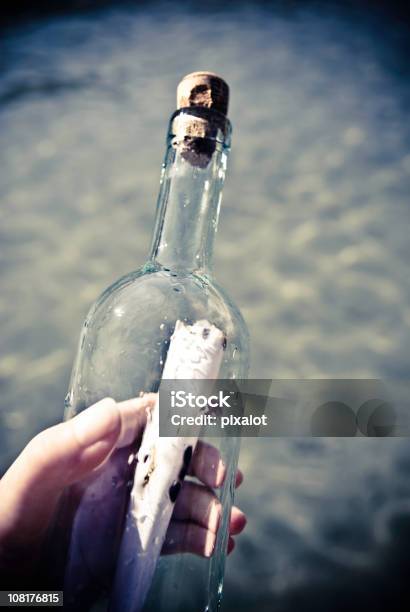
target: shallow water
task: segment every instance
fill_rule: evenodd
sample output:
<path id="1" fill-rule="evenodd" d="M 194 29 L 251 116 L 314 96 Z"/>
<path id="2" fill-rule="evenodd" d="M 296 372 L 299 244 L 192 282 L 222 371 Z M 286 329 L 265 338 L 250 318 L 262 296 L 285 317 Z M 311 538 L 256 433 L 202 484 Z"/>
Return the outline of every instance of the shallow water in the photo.
<path id="1" fill-rule="evenodd" d="M 410 180 L 409 78 L 405 62 L 406 34 L 397 23 L 360 11 L 345 14 L 318 8 L 276 13 L 249 6 L 211 14 L 189 10 L 174 12 L 164 8 L 110 8 L 89 14 L 48 17 L 9 28 L 4 40 L 0 79 L 1 185 L 0 231 L 1 251 L 0 463 L 4 469 L 32 434 L 59 419 L 80 327 L 90 304 L 111 281 L 144 262 L 150 239 L 168 116 L 175 107 L 173 90 L 184 73 L 203 68 L 220 72 L 232 86 L 233 146 L 216 249 L 215 275 L 240 306 L 252 334 L 252 377 L 320 378 L 407 377 L 410 366 L 409 190 Z M 404 569 L 409 560 L 406 541 L 410 533 L 410 452 L 407 440 L 248 440 L 243 441 L 241 459 L 247 478 L 237 499 L 249 515 L 248 529 L 228 563 L 224 601 L 225 610 L 275 609 L 281 612 L 357 608 L 387 609 L 385 598 L 404 589 Z"/>

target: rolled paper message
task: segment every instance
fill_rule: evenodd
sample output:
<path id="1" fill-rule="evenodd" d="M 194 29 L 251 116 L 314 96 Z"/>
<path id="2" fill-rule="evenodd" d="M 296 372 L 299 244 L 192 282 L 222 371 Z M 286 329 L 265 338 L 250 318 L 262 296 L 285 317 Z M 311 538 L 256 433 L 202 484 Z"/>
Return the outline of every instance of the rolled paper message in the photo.
<path id="1" fill-rule="evenodd" d="M 138 612 L 142 608 L 150 587 L 172 514 L 175 502 L 197 442 L 197 437 L 159 437 L 159 404 L 157 399 L 151 418 L 147 424 L 139 451 L 133 486 L 130 497 L 117 565 L 116 574 L 110 604 L 110 612 Z M 225 336 L 218 328 L 203 319 L 190 326 L 178 320 L 170 344 L 162 379 L 182 379 L 189 380 L 216 379 L 220 369 L 225 343 Z"/>

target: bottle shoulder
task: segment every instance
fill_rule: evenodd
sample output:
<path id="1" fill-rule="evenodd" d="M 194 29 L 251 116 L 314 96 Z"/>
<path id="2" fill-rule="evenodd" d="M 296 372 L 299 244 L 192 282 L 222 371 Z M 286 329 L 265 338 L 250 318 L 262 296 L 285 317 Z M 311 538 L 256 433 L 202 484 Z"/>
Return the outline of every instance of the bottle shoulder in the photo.
<path id="1" fill-rule="evenodd" d="M 157 318 L 160 313 L 170 319 L 185 319 L 192 322 L 205 317 L 211 322 L 224 328 L 228 332 L 240 332 L 243 343 L 248 344 L 248 331 L 240 310 L 224 289 L 213 279 L 199 271 L 194 272 L 164 268 L 150 262 L 140 268 L 123 276 L 105 290 L 91 308 L 87 317 L 90 323 L 94 319 L 105 318 L 106 312 L 112 312 L 120 317 L 131 316 L 143 319 Z"/>
<path id="2" fill-rule="evenodd" d="M 224 288 L 220 286 L 216 280 L 212 278 L 213 279 L 207 279 L 209 285 L 215 293 L 227 307 L 232 314 L 240 323 L 243 328 L 246 335 L 249 335 L 247 326 L 244 318 L 239 308 L 235 302 Z"/>
<path id="3" fill-rule="evenodd" d="M 249 364 L 249 335 L 240 311 L 222 288 L 213 280 L 203 274 L 164 269 L 148 265 L 125 275 L 105 290 L 90 309 L 81 334 L 74 378 L 78 385 L 95 388 L 104 388 L 104 393 L 116 397 L 126 397 L 137 389 L 154 388 L 160 378 L 167 351 L 178 320 L 189 326 L 204 319 L 222 331 L 226 340 L 224 356 L 220 372 L 221 378 L 246 378 Z"/>

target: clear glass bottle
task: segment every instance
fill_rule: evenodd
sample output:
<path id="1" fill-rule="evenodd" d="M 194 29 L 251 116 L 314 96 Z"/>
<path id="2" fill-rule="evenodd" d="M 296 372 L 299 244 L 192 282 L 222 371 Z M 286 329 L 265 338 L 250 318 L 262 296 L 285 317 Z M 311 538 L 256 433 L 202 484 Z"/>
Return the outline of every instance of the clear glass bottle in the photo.
<path id="1" fill-rule="evenodd" d="M 140 392 L 157 391 L 170 340 L 177 320 L 189 323 L 205 319 L 221 329 L 226 338 L 226 347 L 219 375 L 221 379 L 246 378 L 248 369 L 248 333 L 240 312 L 212 277 L 211 261 L 230 146 L 231 126 L 224 112 L 201 105 L 201 100 L 193 98 L 171 116 L 167 138 L 167 148 L 161 176 L 154 234 L 148 261 L 143 267 L 126 275 L 105 291 L 92 307 L 84 324 L 66 403 L 66 419 L 108 395 L 118 401 L 137 396 Z M 239 438 L 215 438 L 208 441 L 218 448 L 227 467 L 227 476 L 222 487 L 216 492 L 223 505 L 223 514 L 213 555 L 207 559 L 188 554 L 178 554 L 160 558 L 144 610 L 217 610 L 220 602 L 228 535 L 227 531 L 239 450 Z M 67 608 L 103 610 L 109 599 L 132 474 L 128 461 L 130 448 L 116 450 L 105 467 L 110 483 L 105 497 L 97 496 L 89 513 L 106 519 L 105 526 L 99 528 L 97 523 L 87 520 L 80 534 L 84 567 L 78 569 L 76 582 L 65 595 Z M 66 571 L 74 536 L 72 527 L 86 483 L 71 487 L 64 496 L 53 538 L 56 557 L 54 568 L 60 580 Z"/>

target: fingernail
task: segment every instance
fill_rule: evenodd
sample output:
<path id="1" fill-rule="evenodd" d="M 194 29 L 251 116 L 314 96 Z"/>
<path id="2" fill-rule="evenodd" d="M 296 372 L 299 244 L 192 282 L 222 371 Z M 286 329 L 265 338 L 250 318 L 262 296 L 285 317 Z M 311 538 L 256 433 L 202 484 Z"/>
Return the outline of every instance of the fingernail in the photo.
<path id="1" fill-rule="evenodd" d="M 73 425 L 76 437 L 81 446 L 86 447 L 109 436 L 119 427 L 119 422 L 118 413 L 115 400 L 107 397 L 94 404 L 82 412 L 73 419 Z"/>
<path id="2" fill-rule="evenodd" d="M 244 528 L 247 522 L 247 518 L 245 514 L 241 511 L 239 511 L 237 519 L 240 524 L 241 527 Z"/>
<path id="3" fill-rule="evenodd" d="M 118 439 L 116 443 L 116 448 L 121 448 L 129 445 L 134 441 L 145 424 L 147 416 L 147 412 L 149 412 L 153 402 L 152 396 L 147 395 L 137 398 L 135 398 L 118 403 L 117 405 L 121 418 L 121 431 Z"/>
<path id="4" fill-rule="evenodd" d="M 231 511 L 230 524 L 230 531 L 231 535 L 236 535 L 242 532 L 245 527 L 247 523 L 247 518 L 245 514 L 237 507 L 233 506 Z"/>

